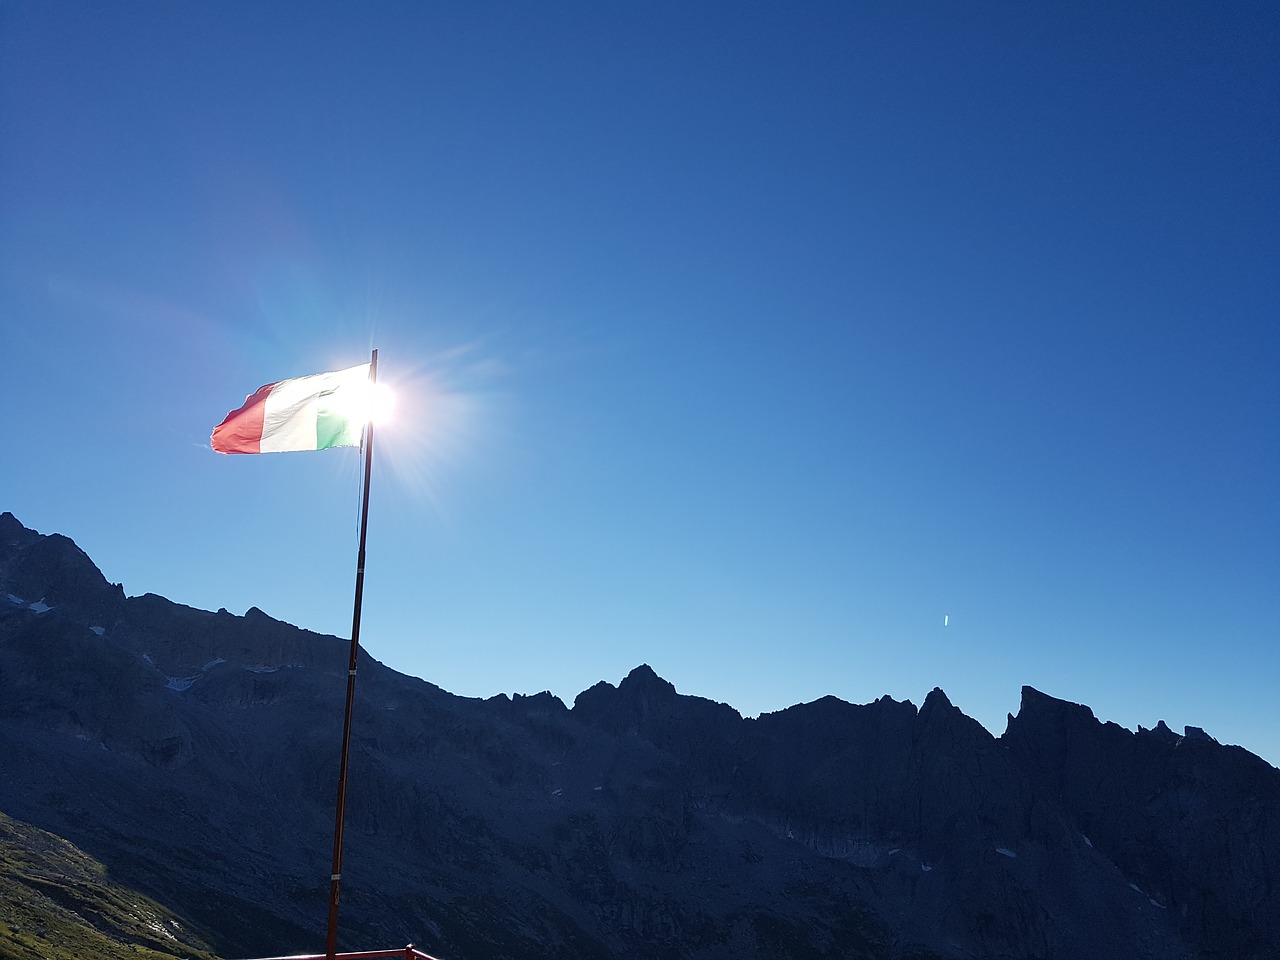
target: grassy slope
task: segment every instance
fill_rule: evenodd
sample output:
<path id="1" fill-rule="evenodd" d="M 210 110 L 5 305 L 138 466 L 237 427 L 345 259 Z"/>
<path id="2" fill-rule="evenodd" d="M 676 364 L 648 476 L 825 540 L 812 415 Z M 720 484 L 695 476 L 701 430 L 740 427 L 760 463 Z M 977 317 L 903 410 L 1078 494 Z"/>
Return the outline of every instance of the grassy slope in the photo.
<path id="1" fill-rule="evenodd" d="M 138 892 L 112 884 L 103 865 L 63 839 L 0 813 L 0 960 L 169 960 L 174 957 L 215 960 L 202 941 L 166 909 Z"/>

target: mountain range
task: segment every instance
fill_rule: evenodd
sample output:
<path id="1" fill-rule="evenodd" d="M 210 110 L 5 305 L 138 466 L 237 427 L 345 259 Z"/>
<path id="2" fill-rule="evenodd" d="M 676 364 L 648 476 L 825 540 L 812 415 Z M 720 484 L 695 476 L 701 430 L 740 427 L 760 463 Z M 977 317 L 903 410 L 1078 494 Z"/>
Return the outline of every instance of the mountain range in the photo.
<path id="1" fill-rule="evenodd" d="M 352 746 L 340 941 L 347 950 L 413 944 L 447 960 L 718 960 L 764 958 L 1246 960 L 1280 957 L 1280 771 L 1240 747 L 1221 744 L 1197 727 L 1130 730 L 1097 720 L 1090 708 L 1023 687 L 1020 709 L 997 738 L 934 689 L 918 705 L 886 697 L 860 706 L 829 697 L 748 719 L 726 704 L 680 693 L 646 665 L 581 692 L 571 707 L 549 693 L 466 699 L 385 667 L 362 650 Z M 0 513 L 0 806 L 8 849 L 42 848 L 36 889 L 69 888 L 78 858 L 161 917 L 146 949 L 237 958 L 322 949 L 348 642 L 281 623 L 254 607 L 242 616 L 189 608 L 155 595 L 125 596 L 68 537 L 36 533 Z M 18 956 L 19 930 L 0 916 L 0 957 Z M 61 842 L 76 855 L 50 860 Z M 79 920 L 101 930 L 90 909 Z"/>

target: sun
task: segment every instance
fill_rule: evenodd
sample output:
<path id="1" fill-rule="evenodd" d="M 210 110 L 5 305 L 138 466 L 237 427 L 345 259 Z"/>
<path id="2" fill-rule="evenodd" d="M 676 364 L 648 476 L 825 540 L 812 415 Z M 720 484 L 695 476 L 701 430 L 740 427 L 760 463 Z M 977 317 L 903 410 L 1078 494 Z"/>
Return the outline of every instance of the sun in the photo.
<path id="1" fill-rule="evenodd" d="M 395 406 L 394 391 L 385 383 L 371 383 L 362 379 L 342 386 L 327 396 L 328 407 L 349 422 L 361 424 L 368 423 L 382 425 L 390 422 Z"/>
<path id="2" fill-rule="evenodd" d="M 365 420 L 381 426 L 390 422 L 394 414 L 395 402 L 395 395 L 389 384 L 378 382 L 370 385 L 366 400 L 367 408 Z"/>

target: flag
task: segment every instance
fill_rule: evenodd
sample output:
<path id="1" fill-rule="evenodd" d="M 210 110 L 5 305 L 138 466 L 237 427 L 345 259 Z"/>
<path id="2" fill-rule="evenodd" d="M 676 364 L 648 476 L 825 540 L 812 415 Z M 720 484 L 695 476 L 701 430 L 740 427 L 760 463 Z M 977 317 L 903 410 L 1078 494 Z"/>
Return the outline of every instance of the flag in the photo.
<path id="1" fill-rule="evenodd" d="M 259 453 L 316 450 L 339 446 L 360 446 L 363 427 L 368 417 L 371 386 L 369 379 L 370 363 L 364 363 L 347 369 L 284 380 L 264 385 L 248 397 L 241 407 L 229 413 L 213 431 L 211 437 L 212 448 L 219 453 Z"/>

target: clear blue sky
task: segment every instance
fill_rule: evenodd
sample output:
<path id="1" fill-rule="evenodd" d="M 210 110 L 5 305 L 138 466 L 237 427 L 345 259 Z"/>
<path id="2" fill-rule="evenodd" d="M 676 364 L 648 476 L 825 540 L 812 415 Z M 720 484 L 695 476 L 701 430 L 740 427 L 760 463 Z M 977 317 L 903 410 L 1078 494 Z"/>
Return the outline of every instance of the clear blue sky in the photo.
<path id="1" fill-rule="evenodd" d="M 549 690 L 564 698 L 646 661 L 683 691 L 728 702 L 749 716 L 820 697 L 921 699 L 935 685 L 997 734 L 1027 683 L 1126 725 L 1192 724 L 1280 763 L 1280 8 L 1274 3 L 307 3 L 5 2 L 0 10 L 0 409 L 9 432 L 0 469 L 0 505 L 32 528 L 71 535 L 125 591 L 241 613 L 251 605 L 310 629 L 348 635 L 358 511 L 355 451 L 223 458 L 207 448 L 210 428 L 261 383 L 361 363 L 373 346 L 401 401 L 375 460 L 363 641 L 378 659 L 466 696 Z"/>

